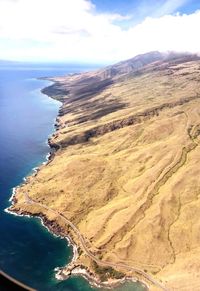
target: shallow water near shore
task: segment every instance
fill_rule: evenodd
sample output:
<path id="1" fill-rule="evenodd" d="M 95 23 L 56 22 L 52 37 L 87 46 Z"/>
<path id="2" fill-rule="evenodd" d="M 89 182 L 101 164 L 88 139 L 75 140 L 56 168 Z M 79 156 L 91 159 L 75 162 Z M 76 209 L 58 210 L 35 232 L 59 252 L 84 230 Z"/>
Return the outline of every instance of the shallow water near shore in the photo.
<path id="1" fill-rule="evenodd" d="M 0 268 L 8 274 L 38 290 L 62 290 L 79 291 L 100 290 L 91 287 L 87 281 L 81 277 L 74 277 L 64 281 L 56 281 L 54 268 L 66 265 L 73 257 L 72 247 L 68 246 L 66 240 L 53 236 L 41 223 L 39 219 L 33 218 L 15 216 L 5 212 L 4 209 L 10 205 L 9 199 L 12 193 L 12 188 L 23 182 L 23 177 L 27 176 L 31 172 L 33 168 L 39 166 L 44 160 L 49 151 L 47 143 L 47 139 L 54 129 L 53 125 L 59 109 L 60 103 L 40 93 L 40 90 L 48 85 L 49 81 L 38 80 L 35 78 L 46 76 L 56 76 L 88 69 L 84 67 L 72 67 L 66 68 L 53 66 L 44 68 L 32 66 L 20 68 L 0 68 L 0 176 Z M 128 290 L 139 291 L 144 290 L 141 284 L 128 282 L 113 290 L 120 291 L 130 291 Z"/>

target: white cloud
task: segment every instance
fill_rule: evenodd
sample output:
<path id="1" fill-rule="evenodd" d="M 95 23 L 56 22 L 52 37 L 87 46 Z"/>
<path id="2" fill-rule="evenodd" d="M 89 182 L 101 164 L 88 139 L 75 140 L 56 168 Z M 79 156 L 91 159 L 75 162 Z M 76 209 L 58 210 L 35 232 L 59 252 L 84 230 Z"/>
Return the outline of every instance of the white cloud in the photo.
<path id="1" fill-rule="evenodd" d="M 110 62 L 128 58 L 140 53 L 152 50 L 173 50 L 199 52 L 200 46 L 198 39 L 197 31 L 200 26 L 200 11 L 189 15 L 167 15 L 159 17 L 147 18 L 141 23 L 124 31 L 119 25 L 119 21 L 127 18 L 117 14 L 101 14 L 96 12 L 95 8 L 91 2 L 87 0 L 0 0 L 0 59 L 47 60 L 64 60 L 92 62 L 106 61 Z M 187 0 L 168 0 L 157 13 L 160 15 L 176 10 L 176 8 L 183 4 Z"/>

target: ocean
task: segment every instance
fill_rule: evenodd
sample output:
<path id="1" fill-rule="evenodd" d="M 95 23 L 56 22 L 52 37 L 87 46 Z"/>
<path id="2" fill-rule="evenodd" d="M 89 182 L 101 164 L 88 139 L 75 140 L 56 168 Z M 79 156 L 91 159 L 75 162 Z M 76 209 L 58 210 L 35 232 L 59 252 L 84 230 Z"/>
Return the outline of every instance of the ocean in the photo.
<path id="1" fill-rule="evenodd" d="M 19 280 L 35 289 L 43 291 L 50 290 L 80 291 L 101 290 L 91 287 L 87 280 L 81 277 L 74 277 L 64 281 L 59 281 L 55 279 L 55 273 L 54 269 L 65 265 L 71 260 L 73 255 L 72 248 L 68 245 L 66 240 L 55 236 L 48 232 L 46 228 L 42 226 L 40 220 L 36 218 L 20 217 L 9 214 L 4 211 L 10 204 L 9 199 L 12 194 L 12 189 L 23 182 L 23 178 L 32 172 L 33 168 L 38 166 L 43 162 L 45 162 L 49 149 L 47 142 L 49 136 L 54 130 L 54 122 L 57 115 L 60 103 L 48 97 L 40 92 L 41 89 L 49 85 L 50 81 L 38 80 L 39 77 L 58 76 L 70 73 L 84 71 L 92 68 L 87 67 L 50 65 L 43 66 L 39 65 L 20 66 L 0 67 L 0 269 Z M 128 282 L 123 285 L 115 289 L 115 291 L 143 291 L 144 287 L 141 284 Z"/>

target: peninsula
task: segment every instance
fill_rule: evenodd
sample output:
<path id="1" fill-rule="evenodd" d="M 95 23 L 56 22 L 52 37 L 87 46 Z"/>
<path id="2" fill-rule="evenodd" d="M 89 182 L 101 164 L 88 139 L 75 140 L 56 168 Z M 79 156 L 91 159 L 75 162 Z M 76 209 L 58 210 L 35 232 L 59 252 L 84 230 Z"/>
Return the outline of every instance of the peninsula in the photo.
<path id="1" fill-rule="evenodd" d="M 36 173 L 29 177 L 23 185 L 17 187 L 10 210 L 15 213 L 40 217 L 50 230 L 59 235 L 70 238 L 73 244 L 77 246 L 77 252 L 72 263 L 64 268 L 59 270 L 57 276 L 63 278 L 78 272 L 93 279 L 96 284 L 115 284 L 120 280 L 135 278 L 146 283 L 150 290 L 200 290 L 200 178 L 200 169 L 199 165 L 200 149 L 200 57 L 196 54 L 151 52 L 96 71 L 70 75 L 63 77 L 52 78 L 53 85 L 44 89 L 44 93 L 62 102 L 56 122 L 56 129 L 49 141 L 51 154 L 48 162 L 40 167 Z"/>

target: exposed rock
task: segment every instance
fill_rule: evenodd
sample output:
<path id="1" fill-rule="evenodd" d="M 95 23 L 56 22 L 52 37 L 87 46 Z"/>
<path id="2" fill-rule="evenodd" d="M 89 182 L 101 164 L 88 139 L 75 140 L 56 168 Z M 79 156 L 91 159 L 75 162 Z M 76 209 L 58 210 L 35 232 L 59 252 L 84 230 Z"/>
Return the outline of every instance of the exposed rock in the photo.
<path id="1" fill-rule="evenodd" d="M 136 267 L 157 280 L 161 280 L 169 290 L 198 291 L 200 284 L 200 252 L 199 219 L 200 203 L 199 197 L 200 189 L 199 147 L 200 139 L 200 93 L 199 89 L 200 79 L 200 60 L 197 55 L 153 52 L 149 54 L 141 55 L 127 61 L 96 71 L 55 78 L 55 84 L 45 89 L 44 92 L 63 102 L 56 124 L 57 130 L 49 140 L 49 144 L 53 149 L 49 163 L 42 167 L 36 177 L 31 177 L 17 192 L 13 209 L 20 209 L 21 213 L 29 213 L 42 217 L 41 208 L 24 203 L 24 193 L 27 193 L 42 204 L 52 207 L 67 217 L 80 231 L 90 251 L 104 261 Z M 80 237 L 76 236 L 68 225 L 64 224 L 61 218 L 48 215 L 48 225 L 54 233 L 68 233 L 81 250 Z M 95 272 L 92 258 L 81 253 L 78 264 Z M 136 276 L 140 279 L 139 273 L 122 268 L 115 268 L 119 273 L 123 272 L 127 276 Z"/>

